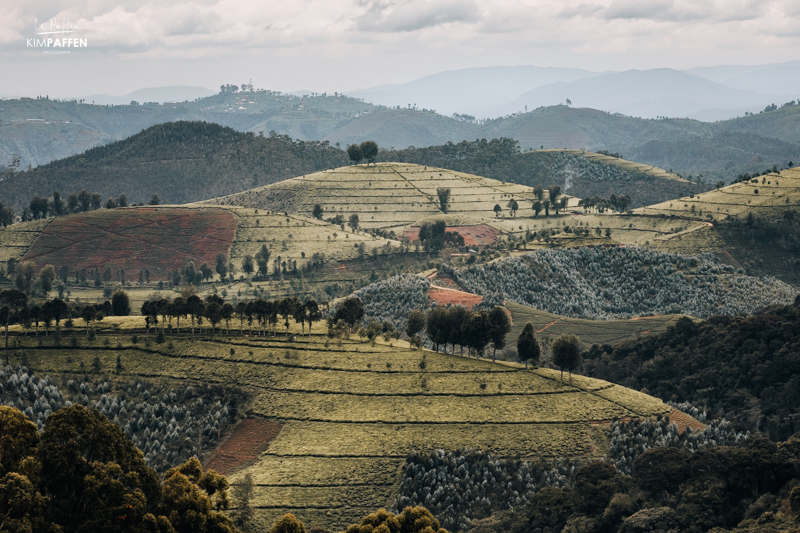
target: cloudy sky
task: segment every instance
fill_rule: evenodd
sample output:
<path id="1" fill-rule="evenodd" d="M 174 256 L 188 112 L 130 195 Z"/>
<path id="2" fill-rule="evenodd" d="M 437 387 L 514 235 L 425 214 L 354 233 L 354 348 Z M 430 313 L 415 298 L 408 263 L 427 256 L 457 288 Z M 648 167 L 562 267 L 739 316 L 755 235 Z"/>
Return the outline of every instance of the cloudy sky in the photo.
<path id="1" fill-rule="evenodd" d="M 526 0 L 5 0 L 0 5 L 0 60 L 3 66 L 0 94 L 7 96 L 48 94 L 52 97 L 77 96 L 96 93 L 123 94 L 139 88 L 172 85 L 197 85 L 215 89 L 224 83 L 240 84 L 251 79 L 256 87 L 280 90 L 344 91 L 406 81 L 445 70 L 498 65 L 566 66 L 598 71 L 668 67 L 681 69 L 716 64 L 764 64 L 800 59 L 800 1 L 791 0 L 600 0 L 596 2 Z M 70 36 L 88 39 L 88 47 L 56 55 L 26 47 L 27 40 L 36 36 L 36 20 L 40 25 L 51 19 L 68 20 L 76 32 Z"/>

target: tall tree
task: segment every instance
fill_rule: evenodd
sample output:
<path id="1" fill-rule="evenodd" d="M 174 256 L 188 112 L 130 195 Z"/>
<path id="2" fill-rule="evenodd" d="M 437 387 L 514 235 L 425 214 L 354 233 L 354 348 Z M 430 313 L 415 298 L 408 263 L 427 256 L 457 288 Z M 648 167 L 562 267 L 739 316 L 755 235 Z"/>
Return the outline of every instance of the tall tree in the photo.
<path id="1" fill-rule="evenodd" d="M 374 141 L 368 140 L 361 143 L 359 147 L 362 155 L 365 160 L 367 158 L 368 164 L 374 162 L 376 157 L 378 153 L 378 145 Z"/>
<path id="2" fill-rule="evenodd" d="M 451 192 L 451 188 L 439 187 L 437 190 L 437 195 L 439 200 L 440 208 L 443 213 L 447 213 L 449 206 Z"/>
<path id="3" fill-rule="evenodd" d="M 218 253 L 215 258 L 216 264 L 215 269 L 217 273 L 220 277 L 220 281 L 224 281 L 225 277 L 227 276 L 228 270 L 228 260 L 226 254 L 222 253 Z"/>
<path id="4" fill-rule="evenodd" d="M 320 220 L 322 220 L 324 211 L 323 210 L 322 206 L 319 204 L 315 204 L 312 213 L 313 218 Z"/>
<path id="5" fill-rule="evenodd" d="M 114 316 L 126 316 L 130 315 L 131 309 L 129 296 L 123 289 L 118 289 L 113 293 L 111 303 L 112 311 Z"/>
<path id="6" fill-rule="evenodd" d="M 347 146 L 346 151 L 350 160 L 357 164 L 364 159 L 363 153 L 359 145 L 355 144 L 350 144 L 352 145 Z"/>
<path id="7" fill-rule="evenodd" d="M 563 384 L 563 372 L 565 368 L 569 371 L 570 377 L 570 385 L 572 384 L 571 377 L 572 371 L 580 367 L 582 346 L 578 337 L 574 335 L 562 335 L 553 342 L 552 347 L 552 357 L 553 363 L 561 369 L 561 381 Z"/>
<path id="8" fill-rule="evenodd" d="M 494 306 L 489 313 L 488 317 L 490 325 L 490 336 L 493 347 L 492 361 L 495 362 L 496 352 L 497 348 L 504 349 L 506 342 L 506 334 L 511 331 L 511 322 L 509 318 L 508 313 L 504 307 L 498 306 Z"/>
<path id="9" fill-rule="evenodd" d="M 359 215 L 354 213 L 350 215 L 348 222 L 349 227 L 354 231 L 358 230 L 359 222 Z"/>
<path id="10" fill-rule="evenodd" d="M 57 276 L 55 269 L 53 265 L 45 265 L 39 273 L 39 281 L 41 285 L 42 292 L 44 297 L 47 298 L 48 294 L 53 288 Z"/>
<path id="11" fill-rule="evenodd" d="M 309 335 L 310 335 L 313 323 L 318 321 L 322 319 L 322 314 L 320 308 L 318 304 L 315 300 L 309 300 L 305 305 L 307 312 L 307 319 L 309 326 Z"/>
<path id="12" fill-rule="evenodd" d="M 362 300 L 357 297 L 351 297 L 342 302 L 334 314 L 333 320 L 337 323 L 340 319 L 352 329 L 356 323 L 361 321 L 364 316 L 364 306 Z"/>
<path id="13" fill-rule="evenodd" d="M 537 365 L 541 352 L 539 344 L 535 336 L 535 330 L 533 325 L 531 322 L 527 322 L 517 340 L 517 348 L 519 356 L 525 363 L 526 369 L 527 369 L 529 360 L 533 366 Z"/>
<path id="14" fill-rule="evenodd" d="M 9 334 L 8 329 L 12 313 L 19 310 L 27 305 L 27 296 L 24 292 L 17 289 L 5 289 L 0 294 L 0 306 L 6 307 L 5 318 L 5 353 L 6 365 L 9 365 L 9 357 L 8 344 Z"/>

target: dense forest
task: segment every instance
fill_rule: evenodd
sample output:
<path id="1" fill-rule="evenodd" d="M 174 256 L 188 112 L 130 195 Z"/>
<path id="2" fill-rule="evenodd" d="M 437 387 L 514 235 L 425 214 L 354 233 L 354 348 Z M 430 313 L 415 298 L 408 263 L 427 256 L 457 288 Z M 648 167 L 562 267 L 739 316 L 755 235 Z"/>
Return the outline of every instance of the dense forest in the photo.
<path id="1" fill-rule="evenodd" d="M 702 318 L 717 314 L 749 313 L 773 303 L 788 303 L 794 300 L 795 288 L 775 279 L 751 277 L 707 254 L 692 257 L 630 247 L 594 248 L 585 247 L 576 249 L 546 249 L 484 265 L 474 265 L 459 269 L 443 264 L 441 271 L 455 280 L 467 291 L 482 295 L 501 294 L 503 298 L 553 313 L 577 318 L 604 319 L 628 318 L 653 314 L 680 313 Z"/>
<path id="2" fill-rule="evenodd" d="M 687 173 L 701 174 L 706 183 L 714 183 L 719 180 L 730 183 L 737 174 L 759 172 L 776 167 L 783 168 L 791 161 L 797 162 L 800 158 L 800 145 L 739 131 L 729 131 L 721 133 L 678 140 L 652 140 L 630 151 L 629 155 L 636 161 L 647 161 L 654 165 Z"/>
<path id="3" fill-rule="evenodd" d="M 472 533 L 503 531 L 513 533 L 608 532 L 631 533 L 668 533 L 672 532 L 699 533 L 716 528 L 735 528 L 736 533 L 789 532 L 797 530 L 796 514 L 800 509 L 800 438 L 796 436 L 777 444 L 758 436 L 752 436 L 733 446 L 714 446 L 692 452 L 673 447 L 655 447 L 638 456 L 634 463 L 633 476 L 627 476 L 601 460 L 578 468 L 570 487 L 545 487 L 535 493 L 526 504 L 495 516 L 491 522 L 474 524 Z M 728 529 L 713 529 L 720 533 Z"/>
<path id="4" fill-rule="evenodd" d="M 698 184 L 654 178 L 645 174 L 590 160 L 579 154 L 556 151 L 542 151 L 522 152 L 518 141 L 509 138 L 483 139 L 419 148 L 411 147 L 401 150 L 380 150 L 377 161 L 396 161 L 450 169 L 504 181 L 531 186 L 541 185 L 545 187 L 557 185 L 567 194 L 583 198 L 626 194 L 632 197 L 632 205 L 651 204 L 701 191 L 705 188 Z"/>
<path id="5" fill-rule="evenodd" d="M 665 400 L 684 401 L 706 408 L 712 416 L 723 416 L 732 421 L 740 430 L 763 431 L 774 440 L 783 440 L 800 430 L 800 295 L 792 305 L 771 307 L 751 316 L 716 316 L 698 323 L 687 318 L 681 319 L 665 333 L 623 342 L 615 347 L 597 345 L 584 355 L 584 368 L 587 375 L 611 381 L 638 390 L 646 389 L 649 393 Z"/>
<path id="6" fill-rule="evenodd" d="M 5 205 L 13 207 L 19 212 L 37 195 L 47 198 L 55 191 L 75 191 L 85 189 L 97 192 L 103 199 L 116 197 L 125 192 L 130 203 L 148 202 L 155 193 L 163 203 L 185 203 L 225 195 L 323 169 L 341 166 L 347 163 L 347 154 L 325 142 L 309 141 L 293 141 L 290 137 L 274 134 L 258 136 L 211 123 L 178 121 L 156 125 L 128 138 L 25 171 L 5 172 L 0 183 L 0 197 Z"/>

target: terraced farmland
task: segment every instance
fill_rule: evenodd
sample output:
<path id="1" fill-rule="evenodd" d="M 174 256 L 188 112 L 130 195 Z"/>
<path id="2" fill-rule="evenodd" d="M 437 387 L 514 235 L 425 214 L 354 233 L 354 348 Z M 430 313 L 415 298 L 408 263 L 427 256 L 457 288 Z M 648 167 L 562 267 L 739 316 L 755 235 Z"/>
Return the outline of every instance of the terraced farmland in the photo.
<path id="1" fill-rule="evenodd" d="M 180 387 L 198 380 L 212 384 L 235 384 L 250 391 L 253 399 L 246 414 L 249 419 L 271 422 L 246 422 L 242 434 L 254 431 L 265 433 L 250 443 L 235 431 L 211 460 L 229 473 L 234 484 L 247 472 L 255 478 L 256 529 L 267 529 L 285 512 L 293 512 L 308 525 L 340 530 L 373 510 L 392 504 L 405 458 L 413 450 L 479 448 L 504 456 L 542 457 L 591 455 L 603 433 L 592 429 L 592 424 L 616 418 L 647 416 L 669 413 L 672 409 L 657 399 L 602 381 L 574 375 L 572 385 L 560 383 L 558 372 L 546 369 L 526 371 L 522 367 L 436 353 L 342 339 L 331 341 L 320 335 L 304 337 L 292 329 L 292 336 L 202 339 L 174 338 L 170 345 L 135 345 L 119 332 L 108 335 L 110 343 L 81 341 L 80 349 L 50 346 L 50 339 L 37 348 L 37 339 L 20 337 L 30 367 L 39 375 L 66 380 L 97 364 L 102 369 L 115 368 L 119 356 L 120 374 L 114 379 L 127 380 L 137 376 L 160 379 Z"/>
<path id="2" fill-rule="evenodd" d="M 408 226 L 433 217 L 443 216 L 451 226 L 477 224 L 480 220 L 496 218 L 493 209 L 496 203 L 504 209 L 512 197 L 519 201 L 520 209 L 517 216 L 532 216 L 533 189 L 526 186 L 513 184 L 444 169 L 397 163 L 379 163 L 371 166 L 358 165 L 320 172 L 232 195 L 208 201 L 212 205 L 235 205 L 310 216 L 315 204 L 321 204 L 326 219 L 340 213 L 346 221 L 352 213 L 358 214 L 361 226 L 371 229 L 377 228 L 399 232 Z M 438 187 L 451 189 L 450 204 L 446 216 L 440 208 L 437 192 Z"/>
<path id="3" fill-rule="evenodd" d="M 789 169 L 778 173 L 760 177 L 752 181 L 734 184 L 688 198 L 686 197 L 641 208 L 633 211 L 637 214 L 650 216 L 661 215 L 712 221 L 724 220 L 727 216 L 745 218 L 749 213 L 770 218 L 780 218 L 786 209 L 800 208 L 800 169 Z"/>

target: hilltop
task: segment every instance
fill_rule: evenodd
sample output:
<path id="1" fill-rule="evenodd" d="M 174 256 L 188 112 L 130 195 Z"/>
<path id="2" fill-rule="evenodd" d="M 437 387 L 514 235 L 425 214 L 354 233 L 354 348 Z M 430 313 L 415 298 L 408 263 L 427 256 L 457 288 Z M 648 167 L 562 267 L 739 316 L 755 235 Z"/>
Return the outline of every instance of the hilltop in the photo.
<path id="1" fill-rule="evenodd" d="M 84 189 L 100 193 L 103 200 L 125 193 L 130 202 L 147 202 L 154 193 L 159 195 L 163 202 L 184 203 L 232 193 L 300 174 L 344 164 L 347 158 L 344 152 L 319 142 L 292 141 L 289 137 L 275 135 L 263 136 L 244 133 L 212 123 L 179 121 L 157 125 L 125 139 L 25 171 L 6 173 L 0 184 L 0 196 L 5 204 L 16 207 L 20 212 L 36 194 L 47 197 L 57 190 L 64 195 Z"/>
<path id="2" fill-rule="evenodd" d="M 581 198 L 597 196 L 608 198 L 613 194 L 631 196 L 630 205 L 644 205 L 691 194 L 705 187 L 701 184 L 696 184 L 677 175 L 659 168 L 622 159 L 614 156 L 580 150 L 547 149 L 543 150 L 521 151 L 517 142 L 508 138 L 488 140 L 483 139 L 472 142 L 464 141 L 460 143 L 401 150 L 380 150 L 377 161 L 412 163 L 419 165 L 445 168 L 534 187 L 540 185 L 546 187 L 557 185 L 566 193 Z"/>
<path id="3" fill-rule="evenodd" d="M 322 206 L 324 219 L 341 215 L 343 224 L 353 214 L 358 215 L 360 227 L 398 232 L 410 225 L 432 218 L 445 218 L 449 225 L 471 224 L 494 217 L 493 205 L 500 204 L 504 207 L 512 197 L 520 200 L 520 216 L 532 211 L 530 206 L 533 196 L 533 188 L 450 170 L 411 164 L 391 163 L 378 163 L 374 165 L 356 165 L 319 172 L 205 202 L 209 205 L 241 205 L 247 207 L 287 212 L 310 216 L 316 204 Z M 451 192 L 447 212 L 443 213 L 437 193 L 438 188 L 449 188 Z"/>

